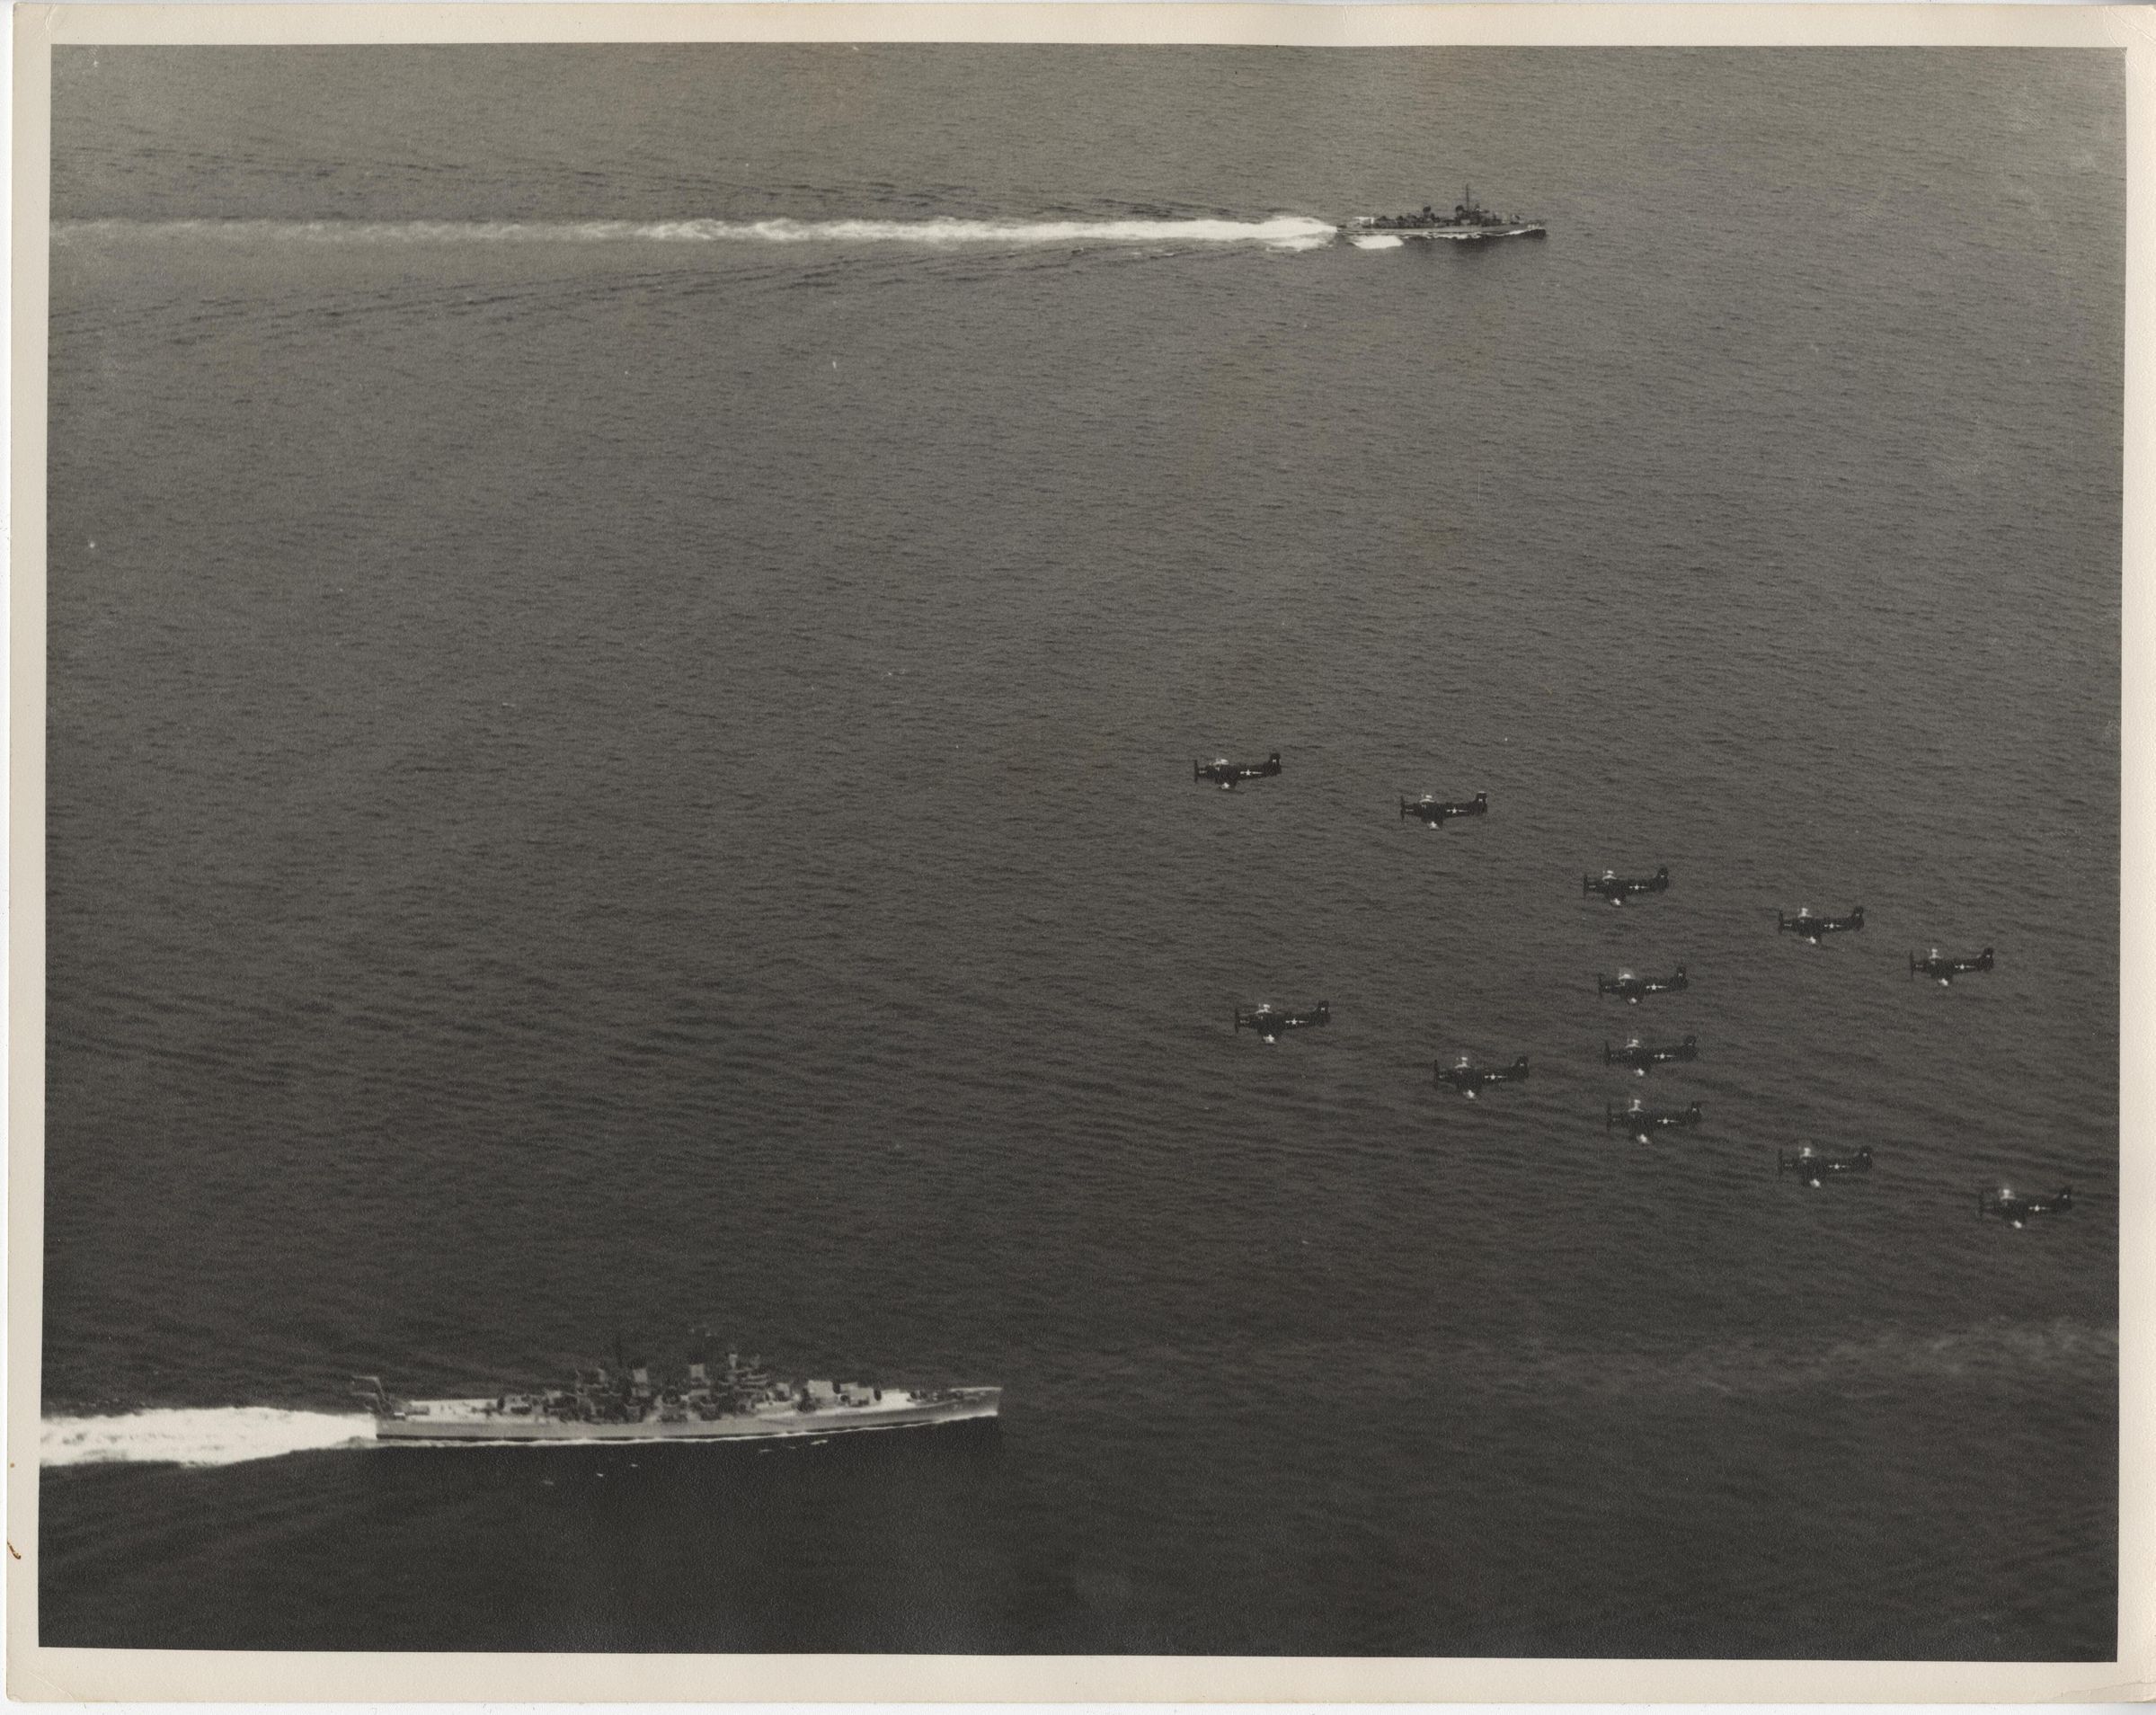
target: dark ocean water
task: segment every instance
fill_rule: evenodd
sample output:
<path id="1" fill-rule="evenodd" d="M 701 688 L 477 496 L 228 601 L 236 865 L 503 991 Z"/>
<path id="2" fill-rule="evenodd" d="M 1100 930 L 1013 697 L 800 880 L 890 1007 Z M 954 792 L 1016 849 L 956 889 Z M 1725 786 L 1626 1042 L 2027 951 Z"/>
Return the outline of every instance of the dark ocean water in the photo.
<path id="1" fill-rule="evenodd" d="M 2115 55 L 1983 52 L 1420 52 L 847 48 L 62 50 L 57 55 L 51 342 L 48 1222 L 44 1382 L 49 1462 L 85 1436 L 121 1462 L 47 1466 L 39 1589 L 48 1645 L 2110 1657 L 2117 1536 L 2117 991 L 2123 82 Z M 805 1373 L 1002 1383 L 1001 1426 L 781 1450 L 415 1453 L 339 1447 L 350 1373 L 421 1396 L 545 1379 L 629 1335 L 661 1352 L 705 1320 Z M 1463 178 L 1551 236 L 1484 249 L 1297 245 L 1310 222 L 1454 198 Z M 1469 1105 L 1431 1089 L 1433 1057 L 1531 1054 L 1531 1080 Z M 1604 1133 L 1603 1105 L 1699 1099 L 1701 1130 L 1646 1149 Z M 2077 1206 L 2020 1232 L 1974 1218 L 1978 1188 L 2073 1185 Z M 1599 1061 L 1628 1030 L 1700 1037 L 1700 1062 L 1637 1081 Z M 1235 1006 L 1326 998 L 1333 1025 L 1269 1047 L 1228 1027 Z M 1876 1150 L 1869 1177 L 1807 1192 L 1773 1169 L 1800 1142 Z M 1617 911 L 1578 896 L 1581 871 L 1668 866 L 1670 893 Z M 1595 996 L 1595 973 L 1686 963 L 1691 988 L 1634 1009 Z M 1774 911 L 1865 905 L 1868 929 L 1814 951 L 1774 932 Z M 1280 750 L 1285 772 L 1231 795 L 1192 784 L 1190 759 Z M 1397 818 L 1397 795 L 1485 791 L 1489 816 L 1433 833 Z M 1909 980 L 1905 955 L 1935 944 L 1999 964 L 1948 991 Z"/>

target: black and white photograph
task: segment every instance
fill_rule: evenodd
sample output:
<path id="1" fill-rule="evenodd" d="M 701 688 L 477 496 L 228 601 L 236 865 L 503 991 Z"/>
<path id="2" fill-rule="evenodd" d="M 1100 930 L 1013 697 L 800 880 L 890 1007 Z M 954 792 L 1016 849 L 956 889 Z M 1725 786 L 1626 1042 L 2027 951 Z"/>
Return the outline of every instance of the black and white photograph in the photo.
<path id="1" fill-rule="evenodd" d="M 34 1536 L 13 1578 L 45 1650 L 2113 1664 L 2121 1631 L 2121 866 L 2128 55 L 2118 42 L 1590 45 L 969 40 L 67 40 L 49 48 L 40 516 L 43 666 L 38 824 L 43 937 L 15 1015 L 18 1095 L 42 1106 L 35 1320 L 14 1379 L 35 1400 Z"/>

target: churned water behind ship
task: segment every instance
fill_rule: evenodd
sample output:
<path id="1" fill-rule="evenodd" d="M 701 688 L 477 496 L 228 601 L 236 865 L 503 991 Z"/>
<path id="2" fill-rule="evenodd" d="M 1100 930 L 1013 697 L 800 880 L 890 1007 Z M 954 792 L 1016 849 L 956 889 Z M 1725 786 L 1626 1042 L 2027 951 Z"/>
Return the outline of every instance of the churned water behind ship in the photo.
<path id="1" fill-rule="evenodd" d="M 1915 51 L 1339 53 L 952 47 L 63 50 L 57 56 L 50 434 L 49 1035 L 41 1636 L 49 1645 L 2109 1657 L 2116 1555 L 2118 706 L 2123 84 L 2111 55 Z M 349 1372 L 422 1396 L 544 1382 L 627 1332 L 659 1354 L 703 1320 L 809 1374 L 1002 1384 L 1001 1426 L 766 1449 L 415 1453 L 350 1444 Z M 1461 183 L 1548 222 L 1547 243 L 1360 250 L 1318 242 L 1341 217 L 1451 200 Z M 1629 1096 L 1703 1103 L 1700 1130 L 1642 1148 L 1601 1123 Z M 1979 1187 L 2074 1186 L 2074 1209 L 2018 1231 L 1974 1217 Z M 1631 1031 L 1698 1034 L 1700 1061 L 1637 1080 L 1600 1062 Z M 1236 1005 L 1326 1000 L 1333 1022 L 1269 1046 L 1229 1027 Z M 1799 1143 L 1875 1150 L 1870 1175 L 1808 1190 L 1773 1171 Z M 1432 1088 L 1432 1060 L 1465 1052 L 1534 1069 L 1471 1104 Z M 1672 889 L 1615 911 L 1578 893 L 1583 871 L 1668 865 Z M 1595 973 L 1685 963 L 1690 988 L 1632 1008 L 1595 996 Z M 1282 751 L 1283 773 L 1229 794 L 1191 781 L 1190 760 Z M 1491 798 L 1487 816 L 1430 832 L 1395 810 L 1419 792 Z M 1868 920 L 1815 951 L 1773 929 L 1801 903 Z M 1998 965 L 1943 991 L 1904 968 L 1933 943 Z"/>

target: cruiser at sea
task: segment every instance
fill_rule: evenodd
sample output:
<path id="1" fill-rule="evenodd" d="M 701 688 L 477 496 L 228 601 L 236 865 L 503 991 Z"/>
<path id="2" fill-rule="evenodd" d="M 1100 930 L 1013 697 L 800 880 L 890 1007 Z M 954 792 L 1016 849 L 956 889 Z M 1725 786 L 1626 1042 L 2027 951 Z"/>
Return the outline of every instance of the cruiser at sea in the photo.
<path id="1" fill-rule="evenodd" d="M 1515 214 L 1500 215 L 1479 206 L 1469 187 L 1449 214 L 1426 205 L 1419 211 L 1402 214 L 1355 217 L 1341 224 L 1338 231 L 1348 241 L 1375 237 L 1406 239 L 1442 239 L 1475 242 L 1504 237 L 1546 237 L 1546 226 L 1539 220 Z"/>
<path id="2" fill-rule="evenodd" d="M 643 1362 L 578 1373 L 569 1386 L 467 1399 L 402 1400 L 390 1397 L 377 1376 L 354 1377 L 353 1389 L 373 1412 L 377 1439 L 414 1443 L 557 1443 L 758 1440 L 932 1426 L 998 1417 L 1001 1390 L 996 1387 L 953 1387 L 901 1390 L 854 1382 L 789 1382 L 731 1352 L 723 1369 L 692 1361 L 682 1374 L 657 1378 Z"/>

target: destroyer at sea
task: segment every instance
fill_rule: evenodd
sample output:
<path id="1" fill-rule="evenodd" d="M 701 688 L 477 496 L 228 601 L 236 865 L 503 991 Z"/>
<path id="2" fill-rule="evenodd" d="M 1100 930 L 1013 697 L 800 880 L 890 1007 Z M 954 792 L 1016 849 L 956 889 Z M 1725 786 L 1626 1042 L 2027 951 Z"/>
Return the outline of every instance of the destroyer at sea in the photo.
<path id="1" fill-rule="evenodd" d="M 1545 237 L 1548 232 L 1542 221 L 1518 215 L 1499 215 L 1477 204 L 1470 186 L 1449 214 L 1425 204 L 1421 210 L 1404 214 L 1354 217 L 1342 223 L 1337 231 L 1348 242 L 1378 238 L 1404 239 L 1442 239 L 1461 242 L 1478 242 L 1504 237 Z"/>
<path id="2" fill-rule="evenodd" d="M 372 1411 L 378 1440 L 413 1443 L 555 1443 L 749 1440 L 845 1434 L 994 1419 L 999 1415 L 1000 1387 L 963 1387 L 900 1390 L 851 1382 L 790 1382 L 732 1352 L 716 1374 L 705 1361 L 692 1361 L 679 1376 L 659 1378 L 642 1362 L 578 1373 L 567 1387 L 465 1399 L 400 1400 L 388 1395 L 378 1376 L 355 1376 L 352 1389 Z"/>

